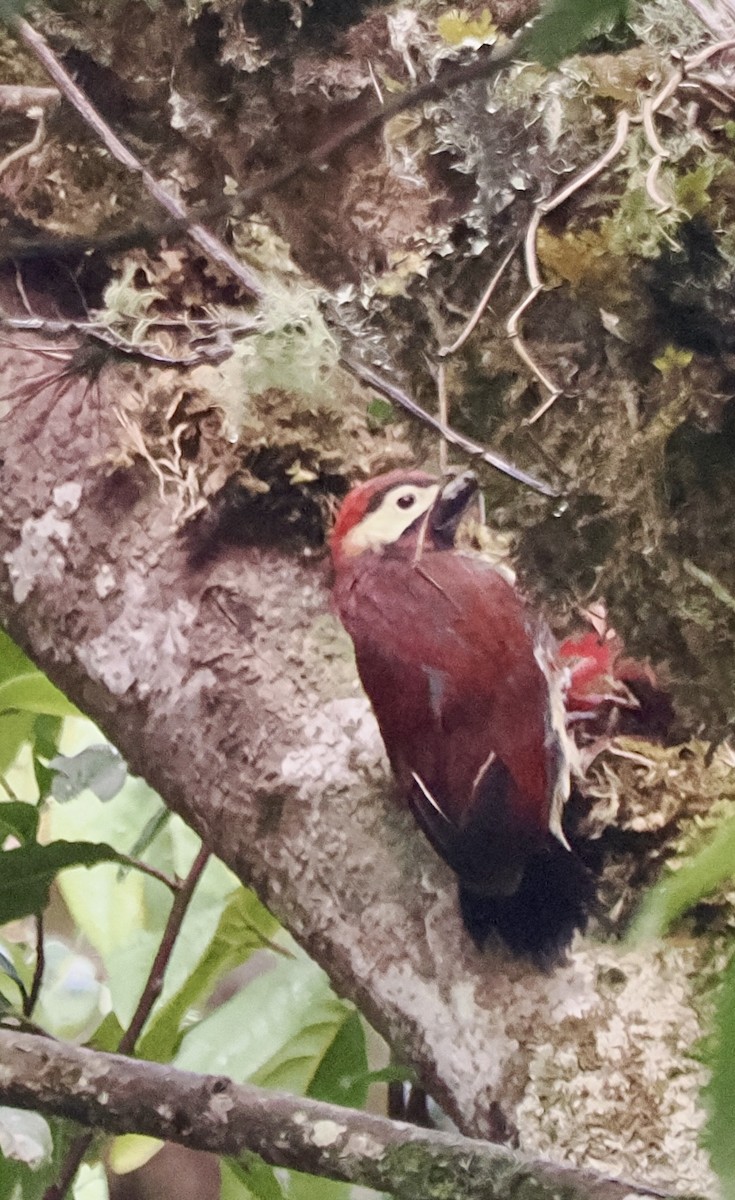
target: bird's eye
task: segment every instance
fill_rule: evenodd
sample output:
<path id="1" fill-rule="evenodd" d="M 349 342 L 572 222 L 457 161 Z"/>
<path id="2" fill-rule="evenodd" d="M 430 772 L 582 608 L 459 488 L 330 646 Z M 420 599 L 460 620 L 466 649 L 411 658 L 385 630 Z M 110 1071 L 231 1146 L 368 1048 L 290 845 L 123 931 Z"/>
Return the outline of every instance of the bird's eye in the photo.
<path id="1" fill-rule="evenodd" d="M 412 494 L 405 494 L 397 497 L 397 504 L 399 508 L 406 510 L 410 508 L 414 505 L 416 497 Z"/>

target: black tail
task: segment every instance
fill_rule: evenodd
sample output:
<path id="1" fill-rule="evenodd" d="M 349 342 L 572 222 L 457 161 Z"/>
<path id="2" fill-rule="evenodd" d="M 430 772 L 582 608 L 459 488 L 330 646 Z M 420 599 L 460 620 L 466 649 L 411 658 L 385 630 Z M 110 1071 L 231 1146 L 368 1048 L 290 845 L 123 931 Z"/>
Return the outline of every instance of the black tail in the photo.
<path id="1" fill-rule="evenodd" d="M 588 910 L 594 896 L 594 886 L 591 876 L 580 860 L 550 835 L 547 848 L 528 859 L 518 890 L 511 896 L 491 897 L 470 889 L 460 881 L 459 898 L 464 925 L 480 949 L 491 933 L 495 930 L 514 953 L 529 959 L 542 969 L 547 970 L 566 961 L 566 952 L 576 930 L 586 928 Z"/>

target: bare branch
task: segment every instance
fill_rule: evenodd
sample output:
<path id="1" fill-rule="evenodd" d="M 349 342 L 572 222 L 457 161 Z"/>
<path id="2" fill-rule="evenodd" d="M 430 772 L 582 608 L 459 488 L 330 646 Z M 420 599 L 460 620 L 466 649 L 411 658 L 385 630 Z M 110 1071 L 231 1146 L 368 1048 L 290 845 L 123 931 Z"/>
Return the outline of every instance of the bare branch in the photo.
<path id="1" fill-rule="evenodd" d="M 2 84 L 0 88 L 0 111 L 7 112 L 27 113 L 31 109 L 35 107 L 48 108 L 58 103 L 61 98 L 60 92 L 55 88 Z"/>
<path id="2" fill-rule="evenodd" d="M 56 84 L 60 92 L 74 107 L 82 118 L 95 132 L 112 156 L 130 171 L 138 173 L 145 187 L 163 208 L 182 224 L 182 229 L 207 255 L 230 271 L 248 293 L 257 298 L 264 294 L 264 287 L 255 272 L 234 257 L 224 244 L 202 225 L 190 219 L 184 206 L 166 190 L 114 133 L 53 52 L 43 37 L 23 18 L 15 18 L 12 27 L 24 44 L 38 60 Z"/>
<path id="3" fill-rule="evenodd" d="M 388 378 L 349 355 L 343 354 L 340 361 L 345 368 L 364 383 L 397 404 L 434 429 L 449 443 L 456 446 L 472 457 L 477 458 L 519 482 L 523 483 L 544 495 L 555 496 L 559 494 L 557 490 L 514 465 L 502 456 L 459 433 L 422 408 L 401 388 Z"/>
<path id="4" fill-rule="evenodd" d="M 224 1077 L 197 1074 L 81 1048 L 17 1031 L 0 1030 L 0 1098 L 4 1104 L 61 1116 L 110 1133 L 138 1133 L 233 1158 L 254 1151 L 268 1163 L 375 1188 L 406 1200 L 451 1194 L 461 1200 L 513 1197 L 530 1187 L 538 1200 L 624 1200 L 638 1196 L 667 1197 L 666 1192 L 591 1172 L 527 1159 L 494 1143 L 423 1129 L 362 1112 L 234 1082 Z"/>
<path id="5" fill-rule="evenodd" d="M 170 195 L 114 133 L 65 69 L 42 36 L 24 18 L 16 18 L 12 27 L 58 86 L 59 91 L 94 130 L 112 155 L 130 170 L 139 173 L 146 188 L 174 219 L 153 230 L 140 230 L 106 239 L 105 244 L 123 248 L 176 232 L 185 233 L 201 246 L 212 258 L 226 266 L 254 297 L 262 296 L 265 288 L 256 273 L 235 258 L 219 239 L 200 224 L 192 221 L 183 205 Z M 266 176 L 234 197 L 240 211 L 251 212 L 265 195 L 282 186 L 304 171 L 322 164 L 357 139 L 377 131 L 394 117 L 406 111 L 440 99 L 461 87 L 493 76 L 508 66 L 518 54 L 526 32 L 522 29 L 515 37 L 491 53 L 445 71 L 441 76 L 397 95 L 349 125 L 317 147 Z M 211 220 L 232 211 L 233 197 L 207 207 L 206 217 Z M 33 240 L 14 238 L 15 254 L 33 256 L 35 248 Z M 66 239 L 65 253 L 71 253 L 78 239 Z M 63 239 L 53 239 L 57 246 Z"/>

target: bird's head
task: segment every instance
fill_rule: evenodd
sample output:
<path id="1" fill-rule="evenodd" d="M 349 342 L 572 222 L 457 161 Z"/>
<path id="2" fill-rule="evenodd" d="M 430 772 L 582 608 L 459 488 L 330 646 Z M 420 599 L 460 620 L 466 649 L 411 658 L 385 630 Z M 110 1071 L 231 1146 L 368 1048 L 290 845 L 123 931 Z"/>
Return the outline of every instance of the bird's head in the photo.
<path id="1" fill-rule="evenodd" d="M 412 553 L 418 536 L 422 533 L 426 546 L 435 549 L 451 549 L 460 520 L 478 490 L 477 479 L 471 471 L 442 480 L 420 471 L 397 470 L 377 477 L 353 488 L 342 503 L 330 540 L 333 559 L 337 567 L 366 552 L 381 553 L 391 548 Z"/>

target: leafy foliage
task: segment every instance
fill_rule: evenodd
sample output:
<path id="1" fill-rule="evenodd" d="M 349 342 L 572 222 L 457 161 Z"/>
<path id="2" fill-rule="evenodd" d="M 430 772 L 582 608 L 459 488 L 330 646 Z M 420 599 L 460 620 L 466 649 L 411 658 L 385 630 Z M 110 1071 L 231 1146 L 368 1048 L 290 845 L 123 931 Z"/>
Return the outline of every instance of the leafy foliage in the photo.
<path id="1" fill-rule="evenodd" d="M 69 867 L 80 866 L 88 867 L 101 862 L 119 861 L 119 854 L 109 845 L 84 842 L 70 842 L 58 841 L 46 846 L 35 843 L 4 850 L 2 860 L 2 876 L 0 880 L 0 922 L 4 923 L 41 912 L 48 902 L 50 887 L 59 872 Z"/>
<path id="2" fill-rule="evenodd" d="M 525 54 L 548 67 L 554 66 L 570 55 L 587 40 L 600 32 L 610 28 L 626 15 L 628 5 L 626 0 L 548 0 L 539 17 L 534 23 L 522 47 Z"/>
<path id="3" fill-rule="evenodd" d="M 717 828 L 712 838 L 694 855 L 677 864 L 677 870 L 668 872 L 646 897 L 633 927 L 633 936 L 641 938 L 660 936 L 668 930 L 676 920 L 700 901 L 712 894 L 719 885 L 735 877 L 735 816 L 731 816 Z"/>

